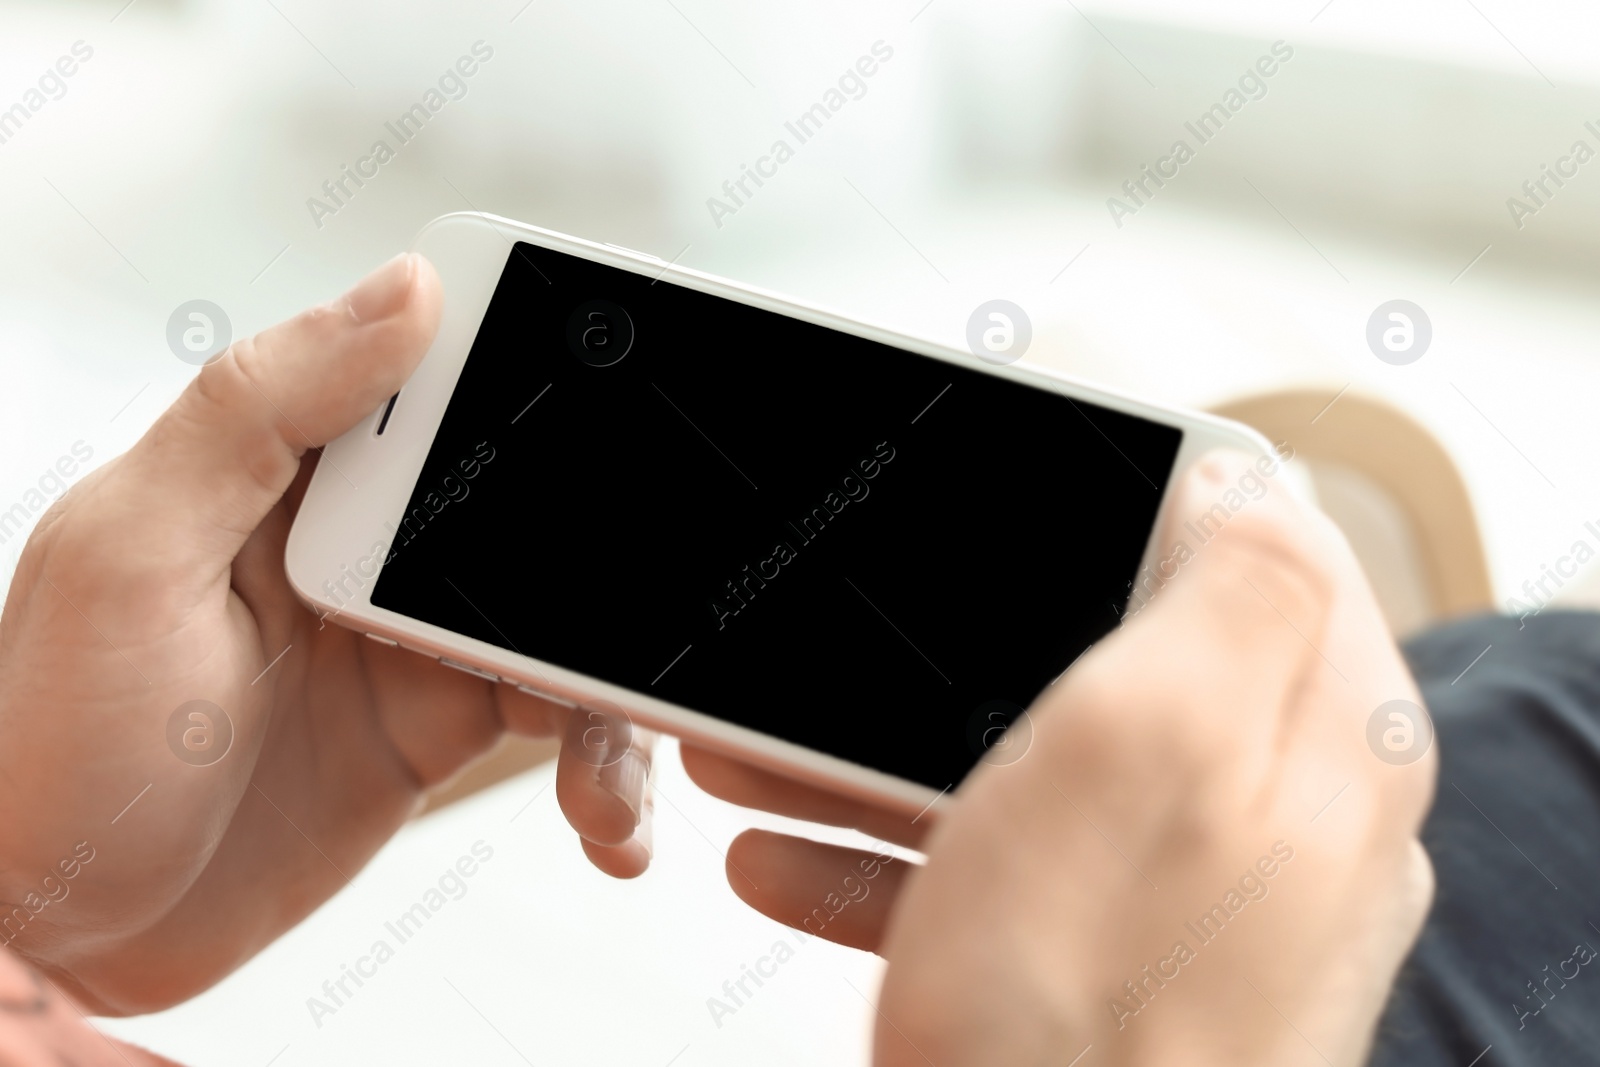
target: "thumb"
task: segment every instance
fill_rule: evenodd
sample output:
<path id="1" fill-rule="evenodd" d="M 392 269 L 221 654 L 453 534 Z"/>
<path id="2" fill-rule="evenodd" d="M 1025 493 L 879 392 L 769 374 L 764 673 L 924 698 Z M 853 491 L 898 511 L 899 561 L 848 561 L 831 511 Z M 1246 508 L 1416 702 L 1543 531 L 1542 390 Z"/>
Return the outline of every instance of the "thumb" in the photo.
<path id="1" fill-rule="evenodd" d="M 209 580 L 226 569 L 247 538 L 291 485 L 306 450 L 323 446 L 358 423 L 398 390 L 423 357 L 439 325 L 442 295 L 437 274 L 424 258 L 407 252 L 378 268 L 342 297 L 236 343 L 201 372 L 124 459 L 113 494 L 126 496 L 124 513 L 138 517 L 143 562 L 172 561 L 194 579 Z"/>
<path id="2" fill-rule="evenodd" d="M 1345 575 L 1338 568 L 1341 544 L 1328 521 L 1298 501 L 1276 475 L 1278 464 L 1231 452 L 1218 452 L 1201 459 L 1174 487 L 1156 537 L 1161 560 L 1141 572 L 1129 602 L 1130 621 L 1077 669 L 1079 685 L 1117 698 L 1099 702 L 1147 737 L 1135 750 L 1148 754 L 1151 738 L 1192 740 L 1191 750 L 1222 757 L 1244 753 L 1261 758 L 1282 739 L 1280 718 L 1301 686 L 1325 681 L 1324 670 L 1348 678 L 1323 651 L 1335 593 Z M 1228 729 L 1221 729 L 1206 709 L 1232 708 Z"/>

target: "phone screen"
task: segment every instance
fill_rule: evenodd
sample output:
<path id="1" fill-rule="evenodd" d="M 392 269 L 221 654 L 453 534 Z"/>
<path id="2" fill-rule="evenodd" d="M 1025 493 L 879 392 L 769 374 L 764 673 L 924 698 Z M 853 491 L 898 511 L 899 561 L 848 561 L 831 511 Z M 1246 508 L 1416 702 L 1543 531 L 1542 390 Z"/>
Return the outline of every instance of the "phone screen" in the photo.
<path id="1" fill-rule="evenodd" d="M 1014 759 L 1026 741 L 1003 730 L 1084 651 L 1118 624 L 1181 442 L 1182 430 L 633 272 L 520 242 L 512 250 L 404 513 L 393 518 L 393 541 L 372 595 L 374 605 L 939 790 L 958 784 L 979 759 Z"/>

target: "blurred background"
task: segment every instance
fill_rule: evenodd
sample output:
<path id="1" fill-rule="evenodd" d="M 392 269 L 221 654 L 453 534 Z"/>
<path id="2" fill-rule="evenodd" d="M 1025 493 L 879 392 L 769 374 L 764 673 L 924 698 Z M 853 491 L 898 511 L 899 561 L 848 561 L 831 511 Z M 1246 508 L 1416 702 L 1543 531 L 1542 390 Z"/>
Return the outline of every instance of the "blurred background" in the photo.
<path id="1" fill-rule="evenodd" d="M 1600 159 L 1600 15 L 1574 1 L 1424 0 L 1402 7 L 1374 0 L 832 1 L 752 7 L 713 0 L 520 0 L 315 4 L 302 0 L 5 0 L 0 6 L 0 508 L 0 574 L 10 575 L 38 498 L 61 491 L 49 470 L 77 446 L 99 464 L 127 447 L 196 372 L 166 346 L 167 318 L 186 300 L 214 301 L 242 336 L 341 291 L 443 212 L 479 209 L 658 255 L 961 348 L 971 310 L 993 297 L 1017 302 L 1033 320 L 1032 362 L 1170 403 L 1254 413 L 1310 460 L 1319 493 L 1356 542 L 1398 630 L 1474 603 L 1504 609 L 1581 540 L 1600 547 L 1593 405 L 1600 394 Z M 537 770 L 419 821 L 311 921 L 213 992 L 165 1015 L 108 1025 L 191 1064 L 533 1062 L 632 1064 L 865 1063 L 877 964 L 812 942 L 739 1013 L 714 1021 L 705 1002 L 785 934 L 733 905 L 718 852 L 752 817 L 700 797 L 664 755 L 656 868 L 638 885 L 616 886 L 586 869 Z M 497 849 L 478 881 L 348 1004 L 316 1025 L 305 1004 L 478 839 Z M 881 62 L 864 87 L 731 215 L 707 206 L 825 93 L 876 44 Z M 1378 358 L 1367 337 L 1374 310 L 1397 298 L 1421 307 L 1432 329 L 1426 352 L 1403 366 Z M 478 43 L 493 56 L 404 145 L 387 129 Z M 395 155 L 338 204 L 323 191 L 381 139 Z M 1194 157 L 1135 198 L 1123 189 L 1183 139 Z M 1186 127 L 1221 101 L 1229 118 L 1203 140 Z M 1562 599 L 1587 604 L 1600 580 L 1563 577 Z M 49 79 L 64 55 L 75 73 Z"/>

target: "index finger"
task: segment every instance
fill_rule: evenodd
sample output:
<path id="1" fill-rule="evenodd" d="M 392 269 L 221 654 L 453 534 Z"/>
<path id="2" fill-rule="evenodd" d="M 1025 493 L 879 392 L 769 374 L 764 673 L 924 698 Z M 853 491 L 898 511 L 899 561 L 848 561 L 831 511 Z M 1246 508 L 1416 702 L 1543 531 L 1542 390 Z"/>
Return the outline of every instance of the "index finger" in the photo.
<path id="1" fill-rule="evenodd" d="M 806 821 L 854 829 L 890 843 L 918 850 L 935 819 L 932 808 L 917 816 L 906 816 L 778 775 L 773 772 L 685 743 L 680 748 L 682 762 L 691 779 L 705 792 L 732 803 Z"/>

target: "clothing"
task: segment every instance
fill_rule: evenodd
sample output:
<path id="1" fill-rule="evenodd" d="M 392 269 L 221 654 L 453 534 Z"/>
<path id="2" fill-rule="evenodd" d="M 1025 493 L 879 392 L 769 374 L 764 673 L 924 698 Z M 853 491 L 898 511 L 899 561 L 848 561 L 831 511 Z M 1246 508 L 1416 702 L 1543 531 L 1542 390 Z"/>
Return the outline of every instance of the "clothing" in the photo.
<path id="1" fill-rule="evenodd" d="M 1421 836 L 1437 873 L 1437 896 L 1420 939 L 1403 967 L 1378 1031 L 1370 1065 L 1385 1067 L 1551 1067 L 1600 1063 L 1600 613 L 1550 612 L 1527 618 L 1478 617 L 1443 626 L 1409 642 L 1405 650 L 1433 719 L 1441 761 L 1437 797 Z"/>

